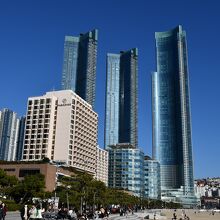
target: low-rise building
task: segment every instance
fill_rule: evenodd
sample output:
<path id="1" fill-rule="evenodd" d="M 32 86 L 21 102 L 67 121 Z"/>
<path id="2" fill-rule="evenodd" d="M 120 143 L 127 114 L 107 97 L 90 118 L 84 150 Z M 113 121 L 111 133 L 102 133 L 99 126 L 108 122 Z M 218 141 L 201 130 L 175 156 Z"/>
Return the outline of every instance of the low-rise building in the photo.
<path id="1" fill-rule="evenodd" d="M 128 143 L 121 143 L 114 145 L 110 145 L 108 149 L 109 155 L 109 187 L 119 189 L 123 189 L 131 192 L 136 196 L 143 197 L 144 195 L 144 155 L 143 151 L 139 149 Z"/>
<path id="2" fill-rule="evenodd" d="M 96 179 L 105 183 L 106 187 L 108 184 L 108 160 L 109 162 L 108 157 L 108 151 L 105 150 L 98 147 L 97 148 L 97 154 L 96 161 L 97 159 L 96 172 Z"/>
<path id="3" fill-rule="evenodd" d="M 144 196 L 145 198 L 156 199 L 160 199 L 161 197 L 161 193 L 160 176 L 160 167 L 159 162 L 156 161 L 151 159 L 149 156 L 145 156 L 144 161 Z"/>
<path id="4" fill-rule="evenodd" d="M 205 179 L 198 179 L 194 181 L 194 185 L 195 193 L 198 199 L 199 198 L 204 198 L 206 197 L 213 198 L 211 197 L 216 198 L 220 197 L 220 178 L 209 178 Z"/>
<path id="5" fill-rule="evenodd" d="M 0 169 L 4 170 L 7 174 L 8 175 L 15 176 L 20 180 L 22 180 L 25 176 L 30 175 L 32 175 L 40 173 L 44 175 L 45 177 L 45 190 L 48 191 L 52 192 L 55 188 L 57 183 L 57 179 L 56 179 L 59 175 L 63 176 L 61 175 L 71 176 L 76 174 L 73 172 L 68 171 L 68 170 L 61 167 L 57 167 L 56 165 L 52 165 L 47 163 L 8 163 L 2 164 L 1 162 L 0 167 Z"/>

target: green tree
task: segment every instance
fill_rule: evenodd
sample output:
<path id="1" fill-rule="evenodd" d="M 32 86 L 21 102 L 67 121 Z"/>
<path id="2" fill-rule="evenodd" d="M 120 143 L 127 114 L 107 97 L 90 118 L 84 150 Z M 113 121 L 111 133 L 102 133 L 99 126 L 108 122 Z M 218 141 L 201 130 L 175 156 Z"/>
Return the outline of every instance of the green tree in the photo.
<path id="1" fill-rule="evenodd" d="M 18 184 L 18 179 L 14 176 L 7 175 L 5 171 L 1 169 L 0 170 L 0 188 L 1 193 L 5 194 L 7 196 L 10 192 L 11 189 Z"/>
<path id="2" fill-rule="evenodd" d="M 10 192 L 10 196 L 14 198 L 15 201 L 23 203 L 27 201 L 32 199 L 34 197 L 38 197 L 42 198 L 45 194 L 44 195 L 45 189 L 45 184 L 44 175 L 42 174 L 35 174 L 37 175 L 33 175 L 25 176 L 24 180 L 20 181 L 16 186 L 12 188 Z"/>
<path id="3" fill-rule="evenodd" d="M 92 176 L 86 173 L 78 173 L 78 175 L 77 176 L 67 177 L 63 177 L 61 180 L 61 186 L 57 187 L 56 192 L 60 199 L 60 201 L 66 203 L 67 199 L 67 195 L 70 204 L 73 205 L 79 209 L 81 204 L 82 199 L 85 204 L 86 201 L 86 205 L 91 207 L 95 204 L 100 206 L 105 204 L 106 191 L 106 187 L 104 183 L 100 181 L 95 180 Z"/>

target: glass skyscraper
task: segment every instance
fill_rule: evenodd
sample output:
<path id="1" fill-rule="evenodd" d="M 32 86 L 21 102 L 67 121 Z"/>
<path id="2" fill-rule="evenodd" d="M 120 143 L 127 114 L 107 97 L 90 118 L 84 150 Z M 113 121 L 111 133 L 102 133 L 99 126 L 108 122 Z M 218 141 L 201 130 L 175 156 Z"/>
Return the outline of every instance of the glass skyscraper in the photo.
<path id="1" fill-rule="evenodd" d="M 18 138 L 19 126 L 19 120 L 16 113 L 8 109 L 2 109 L 4 110 L 0 111 L 0 160 L 11 161 L 15 160 L 16 158 L 17 142 Z"/>
<path id="2" fill-rule="evenodd" d="M 72 90 L 78 94 L 82 98 L 94 107 L 95 97 L 96 73 L 97 51 L 98 30 L 95 29 L 84 34 L 80 34 L 80 37 L 68 36 L 65 37 L 64 52 L 64 56 L 62 78 L 62 90 Z"/>
<path id="3" fill-rule="evenodd" d="M 113 145 L 119 143 L 129 143 L 136 147 L 138 146 L 137 133 L 137 117 L 138 105 L 137 101 L 138 79 L 138 66 L 137 62 L 138 58 L 138 53 L 137 48 L 128 51 L 124 51 L 119 54 L 107 54 L 107 66 L 106 89 L 106 99 L 105 122 L 105 147 L 107 150 L 109 145 Z"/>
<path id="4" fill-rule="evenodd" d="M 193 182 L 193 169 L 192 146 L 191 124 L 189 90 L 189 78 L 187 56 L 186 34 L 182 27 L 179 26 L 169 31 L 155 33 L 157 57 L 157 72 L 152 73 L 152 104 L 153 126 L 153 158 L 160 162 L 162 198 L 164 192 L 181 188 L 183 192 L 183 196 L 187 196 L 194 195 Z"/>
<path id="5" fill-rule="evenodd" d="M 63 69 L 62 78 L 62 89 L 68 90 L 69 89 L 75 91 L 76 89 L 77 68 L 78 60 L 78 53 L 79 37 L 67 36 L 65 36 L 64 51 Z"/>
<path id="6" fill-rule="evenodd" d="M 120 65 L 120 55 L 118 54 L 107 54 L 107 63 L 106 94 L 106 103 L 105 130 L 105 146 L 107 149 L 109 145 L 114 145 L 118 143 L 119 141 L 119 95 Z"/>
<path id="7" fill-rule="evenodd" d="M 19 128 L 18 137 L 17 143 L 16 158 L 14 158 L 18 161 L 22 160 L 23 152 L 24 145 L 24 141 L 25 125 L 26 118 L 25 116 L 20 118 Z"/>

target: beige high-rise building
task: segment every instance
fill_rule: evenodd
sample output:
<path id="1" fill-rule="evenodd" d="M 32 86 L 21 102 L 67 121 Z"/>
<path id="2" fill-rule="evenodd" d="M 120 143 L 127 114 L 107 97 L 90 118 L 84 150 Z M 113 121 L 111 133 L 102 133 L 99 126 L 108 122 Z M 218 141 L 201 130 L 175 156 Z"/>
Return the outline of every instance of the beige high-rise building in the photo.
<path id="1" fill-rule="evenodd" d="M 106 187 L 108 184 L 108 151 L 105 150 L 98 147 L 97 148 L 97 162 L 96 175 L 96 179 L 101 181 L 105 183 Z"/>
<path id="2" fill-rule="evenodd" d="M 82 170 L 95 174 L 96 166 L 97 137 L 98 115 L 92 109 L 91 105 L 90 105 L 71 90 L 63 90 L 48 92 L 45 95 L 37 97 L 32 97 L 28 99 L 27 116 L 24 145 L 23 160 L 27 161 L 34 160 L 40 160 L 46 157 L 52 160 L 57 161 L 64 162 L 68 165 L 76 168 Z"/>

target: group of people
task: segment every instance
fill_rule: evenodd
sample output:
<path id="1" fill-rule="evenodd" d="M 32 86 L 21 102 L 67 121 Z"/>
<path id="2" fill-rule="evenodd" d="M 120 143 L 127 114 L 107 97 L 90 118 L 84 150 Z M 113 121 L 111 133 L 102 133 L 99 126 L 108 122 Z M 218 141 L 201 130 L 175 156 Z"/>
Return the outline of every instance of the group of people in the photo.
<path id="1" fill-rule="evenodd" d="M 21 219 L 24 220 L 42 220 L 43 218 L 42 214 L 44 211 L 45 210 L 41 208 L 40 204 L 36 204 L 38 205 L 31 205 L 33 206 L 29 209 L 30 208 L 26 205 L 25 204 L 23 208 L 22 208 L 20 212 L 21 216 Z"/>
<path id="2" fill-rule="evenodd" d="M 5 202 L 4 204 L 1 200 L 0 202 L 0 220 L 5 220 L 6 212 L 7 214 L 7 206 L 6 208 Z"/>
<path id="3" fill-rule="evenodd" d="M 62 206 L 59 210 L 57 214 L 57 219 L 67 219 L 72 220 L 77 219 L 77 215 L 74 209 L 70 208 L 69 210 L 66 208 Z"/>
<path id="4" fill-rule="evenodd" d="M 41 220 L 45 218 L 46 219 L 50 219 L 52 215 L 55 216 L 56 219 L 67 219 L 72 220 L 77 219 L 77 216 L 74 210 L 72 209 L 68 210 L 68 209 L 63 207 L 63 205 L 60 209 L 56 210 L 55 210 L 49 207 L 45 212 L 45 210 L 43 207 L 42 209 L 40 203 L 36 205 L 35 204 L 30 208 L 26 205 L 24 205 L 22 209 L 20 211 L 20 215 L 22 220 Z M 0 220 L 2 220 L 1 218 Z"/>
<path id="5" fill-rule="evenodd" d="M 181 220 L 190 220 L 190 218 L 186 215 L 185 210 L 182 210 L 182 217 L 178 219 Z M 176 210 L 174 210 L 173 216 L 172 220 L 177 220 L 177 217 Z"/>

